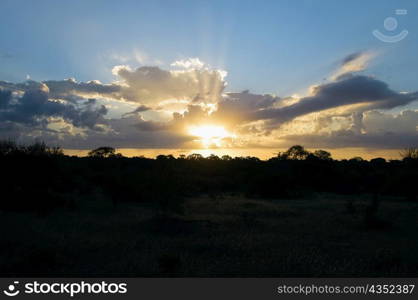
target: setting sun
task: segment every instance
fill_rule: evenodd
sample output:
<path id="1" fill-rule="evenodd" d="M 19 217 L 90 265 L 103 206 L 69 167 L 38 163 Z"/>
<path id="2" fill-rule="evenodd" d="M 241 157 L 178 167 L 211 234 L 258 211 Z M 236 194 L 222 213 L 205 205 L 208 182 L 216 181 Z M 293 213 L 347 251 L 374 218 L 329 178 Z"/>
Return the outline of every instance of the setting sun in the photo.
<path id="1" fill-rule="evenodd" d="M 217 147 L 221 146 L 221 143 L 224 138 L 233 137 L 233 135 L 227 131 L 224 127 L 220 126 L 212 125 L 203 125 L 199 126 L 193 126 L 189 128 L 189 133 L 193 136 L 197 137 L 203 146 L 207 147 L 212 146 L 217 146 Z"/>

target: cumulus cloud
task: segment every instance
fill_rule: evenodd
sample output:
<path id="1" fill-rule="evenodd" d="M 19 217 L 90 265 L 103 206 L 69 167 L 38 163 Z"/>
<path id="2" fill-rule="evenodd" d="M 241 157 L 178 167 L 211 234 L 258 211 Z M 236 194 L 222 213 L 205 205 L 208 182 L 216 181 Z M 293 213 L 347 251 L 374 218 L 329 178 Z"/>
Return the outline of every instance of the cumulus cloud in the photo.
<path id="1" fill-rule="evenodd" d="M 157 104 L 162 101 L 169 99 L 186 99 L 191 101 L 198 99 L 199 102 L 217 102 L 220 98 L 226 84 L 224 80 L 224 74 L 218 70 L 202 69 L 193 69 L 174 71 L 168 70 L 164 70 L 158 67 L 140 67 L 134 70 L 125 66 L 118 66 L 113 69 L 114 74 L 118 75 L 122 79 L 121 84 L 120 96 L 128 101 L 137 102 L 144 104 Z"/>
<path id="2" fill-rule="evenodd" d="M 398 114 L 386 113 L 379 111 L 374 110 L 363 114 L 363 125 L 365 129 L 368 133 L 395 134 L 404 134 L 402 133 L 418 134 L 418 110 L 406 110 L 399 113 Z M 415 144 L 418 144 L 418 138 L 415 142 Z"/>
<path id="3" fill-rule="evenodd" d="M 204 67 L 206 65 L 198 58 L 187 58 L 189 59 L 184 59 L 176 61 L 171 64 L 171 66 L 176 67 L 180 67 L 186 69 L 200 69 Z"/>
<path id="4" fill-rule="evenodd" d="M 96 80 L 84 82 L 79 82 L 72 78 L 63 80 L 48 80 L 43 82 L 49 89 L 50 97 L 70 100 L 81 97 L 88 98 L 94 97 L 101 98 L 133 102 L 155 107 L 159 106 L 161 102 L 174 100 L 198 103 L 217 103 L 221 98 L 226 85 L 225 79 L 226 71 L 211 68 L 202 62 L 197 58 L 192 58 L 174 62 L 171 66 L 180 67 L 180 69 L 174 70 L 165 70 L 155 66 L 144 66 L 133 69 L 127 65 L 117 65 L 112 69 L 112 73 L 119 77 L 117 81 L 107 84 L 102 83 Z M 0 87 L 11 89 L 19 89 L 23 91 L 29 90 L 42 83 L 40 83 L 30 80 L 24 83 L 11 83 L 0 81 Z"/>
<path id="5" fill-rule="evenodd" d="M 386 113 L 381 111 L 373 110 L 362 113 L 358 113 L 343 117 L 332 117 L 327 119 L 327 130 L 317 130 L 311 126 L 310 130 L 301 131 L 293 130 L 287 131 L 280 135 L 276 136 L 277 140 L 281 142 L 281 145 L 297 144 L 301 143 L 308 147 L 338 148 L 345 147 L 354 147 L 396 149 L 414 146 L 418 146 L 418 110 L 408 110 L 397 113 Z M 340 126 L 331 126 L 333 119 Z M 315 124 L 316 120 L 310 120 L 310 125 Z"/>

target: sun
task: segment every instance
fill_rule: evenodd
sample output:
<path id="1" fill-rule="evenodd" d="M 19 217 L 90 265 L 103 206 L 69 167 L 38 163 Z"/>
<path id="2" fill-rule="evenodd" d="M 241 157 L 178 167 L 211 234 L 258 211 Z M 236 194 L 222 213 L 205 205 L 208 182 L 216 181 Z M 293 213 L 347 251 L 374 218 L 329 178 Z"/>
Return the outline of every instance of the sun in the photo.
<path id="1" fill-rule="evenodd" d="M 198 138 L 198 139 L 202 144 L 205 147 L 215 146 L 218 147 L 222 146 L 222 140 L 229 137 L 233 137 L 233 135 L 226 130 L 223 126 L 211 125 L 202 125 L 198 126 L 191 126 L 189 129 L 189 134 Z"/>

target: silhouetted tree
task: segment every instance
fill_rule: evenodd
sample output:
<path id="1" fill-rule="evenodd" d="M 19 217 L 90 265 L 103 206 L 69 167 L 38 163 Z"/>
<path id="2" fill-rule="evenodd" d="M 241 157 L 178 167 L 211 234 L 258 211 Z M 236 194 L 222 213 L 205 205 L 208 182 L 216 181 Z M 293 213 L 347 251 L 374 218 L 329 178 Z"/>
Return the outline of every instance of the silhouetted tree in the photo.
<path id="1" fill-rule="evenodd" d="M 360 162 L 365 160 L 361 157 L 357 156 L 358 157 L 354 157 L 348 160 L 351 162 Z"/>
<path id="2" fill-rule="evenodd" d="M 11 140 L 7 140 L 5 141 L 0 141 L 0 155 L 9 155 L 18 151 L 19 151 L 19 148 L 15 142 Z"/>
<path id="3" fill-rule="evenodd" d="M 7 175 L 1 186 L 6 193 L 2 199 L 31 199 L 31 195 L 35 194 L 44 199 L 45 206 L 69 202 L 73 196 L 73 190 L 77 189 L 81 199 L 97 190 L 103 191 L 103 198 L 108 197 L 116 201 L 139 201 L 158 204 L 162 211 L 172 212 L 181 211 L 182 202 L 185 197 L 193 197 L 204 194 L 216 199 L 221 195 L 230 194 L 243 194 L 253 197 L 278 198 L 301 197 L 313 192 L 327 192 L 341 194 L 374 194 L 406 197 L 413 202 L 418 198 L 415 182 L 418 175 L 418 169 L 414 160 L 410 162 L 394 161 L 387 162 L 381 158 L 374 159 L 369 162 L 357 157 L 351 160 L 332 160 L 328 151 L 320 150 L 310 153 L 301 146 L 297 145 L 267 161 L 262 161 L 255 157 L 231 157 L 226 155 L 219 158 L 214 155 L 205 158 L 200 154 L 193 154 L 176 159 L 171 155 L 161 155 L 154 159 L 139 157 L 129 159 L 85 159 L 63 155 L 62 150 L 58 147 L 50 147 L 42 143 L 24 146 L 8 141 L 2 141 L 0 145 L 0 162 L 3 173 Z M 89 157 L 118 157 L 113 147 L 101 147 L 90 151 Z M 28 200 L 24 202 L 2 200 L 0 207 L 31 208 L 37 202 Z M 75 174 L 84 174 L 82 180 Z"/>
<path id="4" fill-rule="evenodd" d="M 209 160 L 216 161 L 220 160 L 221 159 L 217 156 L 213 154 L 211 154 L 208 158 Z"/>
<path id="5" fill-rule="evenodd" d="M 322 160 L 332 160 L 331 153 L 327 151 L 323 150 L 317 150 L 315 151 L 314 151 L 313 155 L 319 159 Z"/>
<path id="6" fill-rule="evenodd" d="M 220 158 L 225 161 L 229 161 L 232 160 L 232 157 L 228 155 L 224 155 Z"/>
<path id="7" fill-rule="evenodd" d="M 306 158 L 309 154 L 309 153 L 303 146 L 299 145 L 295 145 L 291 147 L 285 152 L 287 159 L 296 160 L 301 160 L 306 159 Z"/>
<path id="8" fill-rule="evenodd" d="M 159 155 L 155 158 L 158 160 L 175 160 L 175 157 L 171 154 L 167 155 Z"/>
<path id="9" fill-rule="evenodd" d="M 277 156 L 274 158 L 271 159 L 274 160 L 276 159 L 279 160 L 286 160 L 288 159 L 288 155 L 287 152 L 278 152 Z"/>
<path id="10" fill-rule="evenodd" d="M 383 165 L 387 162 L 386 161 L 384 158 L 380 158 L 381 157 L 377 158 L 374 158 L 370 160 L 371 163 L 375 165 Z"/>
<path id="11" fill-rule="evenodd" d="M 60 155 L 60 156 L 64 155 L 63 150 L 59 147 L 51 147 L 47 146 L 44 142 L 36 142 L 32 144 L 28 145 L 19 145 L 15 142 L 11 140 L 5 141 L 0 141 L 0 155 L 7 155 L 20 154 L 32 156 L 56 156 Z"/>
<path id="12" fill-rule="evenodd" d="M 100 147 L 90 151 L 88 154 L 89 157 L 102 158 L 119 157 L 122 155 L 118 153 L 118 154 L 115 153 L 115 149 L 111 147 Z"/>
<path id="13" fill-rule="evenodd" d="M 412 147 L 408 148 L 407 148 L 400 152 L 401 157 L 405 160 L 409 160 L 414 159 L 412 160 L 418 159 L 418 148 Z"/>
<path id="14" fill-rule="evenodd" d="M 204 158 L 201 154 L 195 153 L 188 155 L 187 158 L 189 160 L 203 160 Z"/>

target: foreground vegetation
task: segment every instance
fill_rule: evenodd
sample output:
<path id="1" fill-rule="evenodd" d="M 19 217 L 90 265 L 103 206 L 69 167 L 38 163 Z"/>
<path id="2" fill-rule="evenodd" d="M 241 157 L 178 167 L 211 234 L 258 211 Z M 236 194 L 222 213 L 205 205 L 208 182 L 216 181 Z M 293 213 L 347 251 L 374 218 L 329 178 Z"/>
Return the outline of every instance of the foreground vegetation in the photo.
<path id="1" fill-rule="evenodd" d="M 156 159 L 123 157 L 110 148 L 102 148 L 91 151 L 89 157 L 66 157 L 59 148 L 51 148 L 41 143 L 22 147 L 11 142 L 1 142 L 0 147 L 0 161 L 4 175 L 1 184 L 3 195 L 0 201 L 0 225 L 4 232 L 0 244 L 0 273 L 4 276 L 34 276 L 57 275 L 80 276 L 367 276 L 417 276 L 418 264 L 418 242 L 416 238 L 418 210 L 417 191 L 415 184 L 418 173 L 418 161 L 413 148 L 406 151 L 404 160 L 386 162 L 383 158 L 366 161 L 356 158 L 351 160 L 335 161 L 326 151 L 307 152 L 302 146 L 296 146 L 265 162 L 253 157 L 237 158 L 212 156 L 207 158 L 196 155 L 185 157 L 160 156 Z"/>
<path id="2" fill-rule="evenodd" d="M 378 277 L 417 276 L 418 262 L 417 252 L 418 248 L 417 231 L 418 204 L 387 198 L 379 209 L 379 217 L 383 223 L 380 227 L 369 227 L 364 221 L 364 214 L 369 204 L 368 197 L 339 196 L 322 194 L 307 199 L 275 200 L 248 199 L 235 196 L 229 196 L 215 201 L 207 197 L 190 198 L 184 202 L 184 214 L 163 217 L 155 214 L 155 207 L 140 203 L 124 203 L 115 208 L 100 195 L 80 200 L 77 210 L 60 210 L 42 217 L 33 213 L 3 213 L 0 220 L 2 228 L 6 228 L 0 242 L 0 268 L 2 276 L 44 276 L 48 275 L 73 276 L 214 276 L 241 277 L 286 276 L 361 276 Z M 346 205 L 348 201 L 353 201 L 352 209 Z"/>

